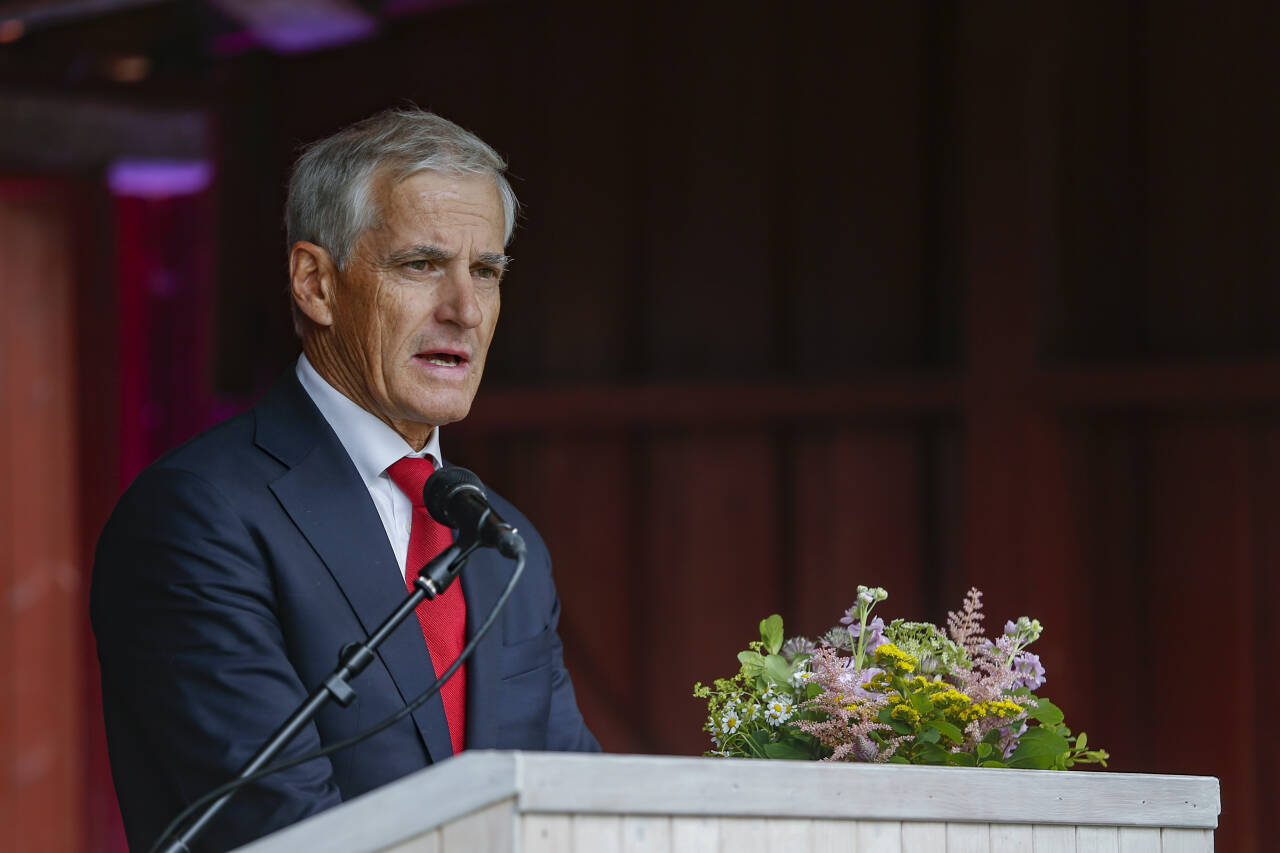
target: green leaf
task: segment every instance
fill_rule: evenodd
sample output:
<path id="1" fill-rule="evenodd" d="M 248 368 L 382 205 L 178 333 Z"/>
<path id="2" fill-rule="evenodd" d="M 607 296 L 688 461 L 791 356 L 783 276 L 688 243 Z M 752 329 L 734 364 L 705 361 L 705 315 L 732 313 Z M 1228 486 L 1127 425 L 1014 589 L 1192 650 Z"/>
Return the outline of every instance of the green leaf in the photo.
<path id="1" fill-rule="evenodd" d="M 760 632 L 763 643 L 770 654 L 777 654 L 783 643 L 783 624 L 782 617 L 778 614 L 773 614 L 760 622 Z"/>
<path id="2" fill-rule="evenodd" d="M 941 734 L 938 729 L 931 726 L 918 735 L 918 740 L 925 743 L 936 744 L 940 738 Z"/>
<path id="3" fill-rule="evenodd" d="M 957 766 L 964 766 L 971 767 L 976 766 L 977 760 L 971 753 L 948 753 L 947 760 L 949 764 Z"/>
<path id="4" fill-rule="evenodd" d="M 1069 745 L 1065 738 L 1054 732 L 1041 727 L 1033 727 L 1021 736 L 1019 744 L 1010 757 L 1007 764 L 1011 767 L 1029 769 L 1052 769 L 1055 765 L 1058 757 L 1069 751 Z"/>
<path id="5" fill-rule="evenodd" d="M 909 694 L 910 702 L 917 712 L 924 716 L 931 714 L 935 710 L 932 702 L 928 695 L 922 692 L 913 692 Z"/>
<path id="6" fill-rule="evenodd" d="M 1037 698 L 1037 705 L 1029 714 L 1030 717 L 1039 721 L 1044 724 L 1053 725 L 1061 724 L 1064 719 L 1064 714 L 1057 706 L 1047 699 Z"/>
<path id="7" fill-rule="evenodd" d="M 889 758 L 887 763 L 902 764 L 908 764 L 910 763 L 906 757 L 896 754 Z"/>
<path id="8" fill-rule="evenodd" d="M 1087 744 L 1087 732 L 1081 731 L 1076 738 L 1074 746 L 1076 750 L 1084 750 Z"/>
<path id="9" fill-rule="evenodd" d="M 775 654 L 769 654 L 764 660 L 764 676 L 771 682 L 780 686 L 790 688 L 791 684 L 792 668 L 782 656 Z"/>
<path id="10" fill-rule="evenodd" d="M 962 742 L 964 738 L 962 731 L 954 725 L 945 721 L 939 720 L 931 721 L 931 725 L 952 741 L 954 743 L 958 744 Z"/>
<path id="11" fill-rule="evenodd" d="M 917 761 L 914 763 L 935 764 L 943 764 L 947 763 L 948 752 L 935 744 L 929 743 L 923 743 L 920 747 L 916 754 Z"/>
<path id="12" fill-rule="evenodd" d="M 994 750 L 993 746 L 991 744 L 984 741 L 979 743 L 976 750 L 977 759 L 982 760 L 989 758 Z"/>
<path id="13" fill-rule="evenodd" d="M 1007 768 L 1010 766 L 1002 761 L 994 760 L 981 761 L 979 766 L 993 768 Z"/>
<path id="14" fill-rule="evenodd" d="M 784 741 L 776 743 L 771 743 L 764 745 L 763 750 L 766 757 L 772 759 L 805 760 L 810 759 L 810 751 L 793 742 Z"/>
<path id="15" fill-rule="evenodd" d="M 742 666 L 743 673 L 749 678 L 754 678 L 762 674 L 765 664 L 765 657 L 756 651 L 747 650 L 738 653 L 738 659 Z"/>

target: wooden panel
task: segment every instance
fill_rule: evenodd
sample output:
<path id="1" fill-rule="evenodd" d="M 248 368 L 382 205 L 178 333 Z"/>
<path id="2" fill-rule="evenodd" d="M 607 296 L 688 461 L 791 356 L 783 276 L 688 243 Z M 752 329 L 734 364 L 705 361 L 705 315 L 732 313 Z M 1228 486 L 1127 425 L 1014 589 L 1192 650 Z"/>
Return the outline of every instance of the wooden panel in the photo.
<path id="1" fill-rule="evenodd" d="M 0 185 L 0 278 L 5 308 L 0 321 L 0 482 L 0 664 L 7 676 L 0 680 L 0 822 L 0 850 L 79 850 L 83 796 L 83 730 L 80 717 L 81 612 L 70 605 L 81 600 L 78 527 L 73 258 L 70 205 L 52 185 L 6 181 Z"/>
<path id="2" fill-rule="evenodd" d="M 858 853 L 856 828 L 851 822 L 831 819 L 819 819 L 813 819 L 811 829 L 814 853 Z"/>
<path id="3" fill-rule="evenodd" d="M 774 70 L 783 92 L 781 134 L 774 157 L 771 235 L 780 245 L 758 247 L 757 262 L 773 263 L 782 288 L 775 305 L 787 324 L 781 362 L 804 376 L 838 376 L 860 368 L 915 365 L 932 359 L 939 316 L 954 322 L 954 312 L 943 311 L 924 274 L 938 260 L 926 247 L 926 171 L 936 165 L 925 156 L 933 121 L 946 107 L 928 101 L 924 76 L 930 69 L 925 33 L 937 11 L 931 3 L 901 2 L 843 6 L 792 4 L 775 10 L 773 26 L 777 42 L 806 45 Z M 839 108 L 832 109 L 831 92 L 839 91 Z M 752 121 L 758 130 L 769 118 Z"/>
<path id="4" fill-rule="evenodd" d="M 643 45 L 663 45 L 661 50 L 646 49 L 639 55 L 647 91 L 663 93 L 644 102 L 645 123 L 638 128 L 645 181 L 637 200 L 646 229 L 631 261 L 645 265 L 640 311 L 645 335 L 638 365 L 644 377 L 730 377 L 767 374 L 783 364 L 774 304 L 771 258 L 778 248 L 769 227 L 780 112 L 774 6 L 762 0 L 743 0 L 728 15 L 714 4 L 673 4 L 638 15 L 636 23 Z"/>
<path id="5" fill-rule="evenodd" d="M 479 850 L 513 850 L 516 814 L 513 801 L 504 801 L 480 810 L 472 814 L 455 820 L 441 827 L 440 853 L 468 853 Z"/>
<path id="6" fill-rule="evenodd" d="M 703 817 L 677 817 L 671 819 L 672 853 L 706 853 L 721 850 L 721 837 L 720 822 L 717 818 Z"/>
<path id="7" fill-rule="evenodd" d="M 793 461 L 784 475 L 789 485 L 794 547 L 794 581 L 787 585 L 794 619 L 787 633 L 815 637 L 837 623 L 844 609 L 854 604 L 857 584 L 886 587 L 892 596 L 881 608 L 881 615 L 921 620 L 932 616 L 924 611 L 921 548 L 924 515 L 921 468 L 922 442 L 908 431 L 887 427 L 881 430 L 857 429 L 806 431 L 794 437 Z"/>
<path id="8" fill-rule="evenodd" d="M 990 853 L 990 828 L 985 824 L 961 823 L 947 823 L 946 828 L 946 853 Z"/>
<path id="9" fill-rule="evenodd" d="M 1205 830 L 1171 829 L 1163 829 L 1162 834 L 1162 853 L 1213 853 L 1215 846 L 1214 834 Z M 1220 842 L 1221 849 L 1233 851 L 1240 848 L 1230 847 Z"/>
<path id="10" fill-rule="evenodd" d="M 1120 853 L 1161 853 L 1161 830 L 1153 828 L 1143 828 L 1121 827 L 1118 831 L 1118 845 Z"/>
<path id="11" fill-rule="evenodd" d="M 1033 848 L 1036 853 L 1076 853 L 1076 832 L 1075 827 L 1061 826 L 1035 825 L 1033 829 Z"/>
<path id="12" fill-rule="evenodd" d="M 1113 827 L 1077 827 L 1076 844 L 1077 853 L 1120 853 L 1118 828 Z"/>
<path id="13" fill-rule="evenodd" d="M 637 816 L 624 816 L 622 820 L 622 853 L 670 853 L 672 845 L 670 820 L 665 817 Z"/>
<path id="14" fill-rule="evenodd" d="M 618 666 L 619 648 L 635 658 L 644 655 L 643 612 L 648 579 L 633 555 L 644 530 L 637 509 L 634 452 L 614 436 L 574 433 L 516 438 L 504 442 L 504 462 L 493 473 L 495 487 L 514 502 L 533 521 L 549 546 L 563 609 L 559 631 L 565 646 L 565 655 L 585 719 L 606 751 L 641 752 L 658 749 L 660 742 L 642 738 L 634 710 L 647 699 L 629 666 Z"/>
<path id="15" fill-rule="evenodd" d="M 746 817 L 735 817 L 720 819 L 720 845 L 718 849 L 723 853 L 730 853 L 741 850 L 749 850 L 758 848 L 767 830 L 767 821 L 762 819 Z"/>
<path id="16" fill-rule="evenodd" d="M 758 621 L 774 610 L 782 567 L 776 541 L 777 475 L 770 437 L 764 433 L 719 433 L 657 438 L 651 444 L 645 477 L 638 572 L 648 580 L 641 637 L 649 643 L 637 673 L 647 695 L 638 718 L 667 753 L 702 753 L 710 743 L 700 730 L 706 707 L 689 697 L 692 684 L 737 671 L 736 653 L 758 635 Z M 690 631 L 704 638 L 705 642 L 689 643 Z"/>
<path id="17" fill-rule="evenodd" d="M 1239 421 L 1187 419 L 1158 425 L 1151 435 L 1150 549 L 1149 626 L 1154 656 L 1146 670 L 1154 696 L 1172 696 L 1185 689 L 1189 673 L 1210 673 L 1216 688 L 1225 694 L 1251 696 L 1257 670 L 1252 583 L 1254 554 L 1248 500 L 1251 465 L 1248 436 Z M 1191 767 L 1222 777 L 1222 800 L 1230 803 L 1233 820 L 1222 825 L 1218 840 L 1224 849 L 1244 852 L 1262 849 L 1250 829 L 1256 819 L 1258 803 L 1251 778 L 1256 772 L 1254 747 L 1244 738 L 1214 744 L 1185 734 L 1201 725 L 1201 714 L 1176 702 L 1167 702 L 1149 721 L 1148 735 L 1158 746 L 1150 770 L 1182 772 Z M 1255 706 L 1250 702 L 1231 702 L 1217 709 L 1218 724 L 1230 731 L 1256 731 Z M 1213 621 L 1212 642 L 1185 642 L 1185 626 L 1204 623 L 1206 606 L 1228 617 Z"/>
<path id="18" fill-rule="evenodd" d="M 575 815 L 572 819 L 572 850 L 577 851 L 598 851 L 598 853 L 622 853 L 622 819 L 615 815 Z"/>
<path id="19" fill-rule="evenodd" d="M 813 845 L 812 821 L 804 819 L 773 818 L 768 823 L 762 837 L 762 842 L 758 839 L 757 844 L 763 844 L 763 849 L 775 853 L 811 853 Z"/>
<path id="20" fill-rule="evenodd" d="M 905 851 L 929 850 L 944 851 L 950 851 L 948 840 L 948 824 L 940 822 L 918 822 L 912 821 L 903 823 L 901 827 L 902 846 Z"/>
<path id="21" fill-rule="evenodd" d="M 568 815 L 525 814 L 521 818 L 521 853 L 563 853 L 572 849 L 572 818 Z"/>
<path id="22" fill-rule="evenodd" d="M 905 853 L 902 835 L 902 824 L 894 821 L 879 821 L 866 820 L 857 822 L 855 849 L 860 853 Z"/>
<path id="23" fill-rule="evenodd" d="M 1023 853 L 1034 850 L 1034 827 L 1030 825 L 1002 824 L 992 824 L 990 828 L 990 837 L 991 853 Z"/>

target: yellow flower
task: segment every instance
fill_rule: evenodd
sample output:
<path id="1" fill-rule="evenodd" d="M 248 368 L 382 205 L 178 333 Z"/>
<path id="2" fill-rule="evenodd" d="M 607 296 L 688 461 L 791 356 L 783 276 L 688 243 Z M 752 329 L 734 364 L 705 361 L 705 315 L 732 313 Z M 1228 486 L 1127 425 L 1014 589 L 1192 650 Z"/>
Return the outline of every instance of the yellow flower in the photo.
<path id="1" fill-rule="evenodd" d="M 919 663 L 917 659 L 904 652 L 892 643 L 883 643 L 875 651 L 876 662 L 886 670 L 890 670 L 900 675 L 905 675 L 915 671 Z"/>

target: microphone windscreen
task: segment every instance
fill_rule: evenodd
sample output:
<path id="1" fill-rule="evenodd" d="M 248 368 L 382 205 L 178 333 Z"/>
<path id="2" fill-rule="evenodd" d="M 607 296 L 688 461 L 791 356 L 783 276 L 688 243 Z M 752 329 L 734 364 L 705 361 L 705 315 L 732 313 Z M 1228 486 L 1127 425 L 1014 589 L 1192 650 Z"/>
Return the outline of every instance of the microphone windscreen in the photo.
<path id="1" fill-rule="evenodd" d="M 485 496 L 480 479 L 471 470 L 453 465 L 436 470 L 426 481 L 423 492 L 424 505 L 430 515 L 437 521 L 449 527 L 459 527 L 455 519 L 451 518 L 450 507 L 457 492 L 465 490 L 473 490 L 479 493 L 482 498 Z"/>

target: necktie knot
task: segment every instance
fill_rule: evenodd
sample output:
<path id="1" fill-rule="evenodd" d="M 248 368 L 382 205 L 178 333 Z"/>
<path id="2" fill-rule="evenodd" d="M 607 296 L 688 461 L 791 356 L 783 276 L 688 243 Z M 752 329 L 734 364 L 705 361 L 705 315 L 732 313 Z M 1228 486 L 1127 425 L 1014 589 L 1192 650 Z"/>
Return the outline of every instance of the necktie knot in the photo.
<path id="1" fill-rule="evenodd" d="M 424 506 L 423 491 L 427 480 L 435 470 L 431 458 L 403 457 L 385 469 L 392 480 L 410 500 L 415 508 Z"/>

